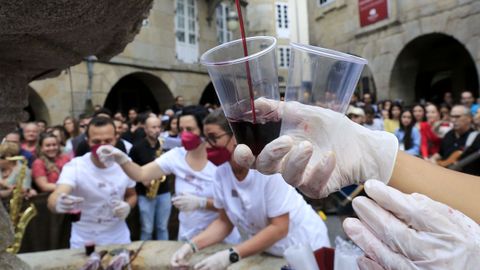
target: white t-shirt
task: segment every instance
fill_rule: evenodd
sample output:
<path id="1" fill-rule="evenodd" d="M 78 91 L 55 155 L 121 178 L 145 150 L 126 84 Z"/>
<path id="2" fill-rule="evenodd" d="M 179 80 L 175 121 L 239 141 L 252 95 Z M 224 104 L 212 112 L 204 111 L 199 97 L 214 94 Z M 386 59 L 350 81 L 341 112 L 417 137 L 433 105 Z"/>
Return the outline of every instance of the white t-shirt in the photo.
<path id="1" fill-rule="evenodd" d="M 85 241 L 93 241 L 98 245 L 121 244 L 130 243 L 130 233 L 125 221 L 113 216 L 112 200 L 124 200 L 125 193 L 126 189 L 135 187 L 135 182 L 130 179 L 116 163 L 110 167 L 104 168 L 99 168 L 92 163 L 90 152 L 82 156 L 73 159 L 63 167 L 57 185 L 62 184 L 68 185 L 72 187 L 71 195 L 83 197 L 84 201 L 80 204 L 81 214 L 81 220 L 72 224 L 72 231 L 70 241 L 70 248 L 80 248 L 84 246 Z"/>
<path id="2" fill-rule="evenodd" d="M 186 161 L 186 157 L 187 151 L 182 147 L 176 147 L 165 153 L 155 160 L 163 172 L 167 174 L 173 174 L 176 176 L 175 181 L 175 193 L 178 195 L 184 193 L 195 195 L 200 197 L 213 198 L 214 181 L 214 177 L 217 167 L 212 163 L 208 161 L 206 166 L 200 171 L 196 171 L 191 168 Z M 179 219 L 180 223 L 178 239 L 184 241 L 189 240 L 207 228 L 218 216 L 217 212 L 209 210 L 200 209 L 193 211 L 179 213 Z M 228 243 L 237 243 L 240 239 L 238 233 L 235 229 L 224 241 Z"/>
<path id="3" fill-rule="evenodd" d="M 284 251 L 291 246 L 300 243 L 308 245 L 314 250 L 330 245 L 326 227 L 321 219 L 294 188 L 286 183 L 280 174 L 270 175 L 264 175 L 255 170 L 250 170 L 244 180 L 238 181 L 234 175 L 229 162 L 217 167 L 214 200 L 214 207 L 224 209 L 229 219 L 238 229 L 243 241 L 249 239 L 269 225 L 268 219 L 289 213 L 289 231 L 287 236 L 276 243 L 265 251 L 275 256 L 283 256 Z"/>

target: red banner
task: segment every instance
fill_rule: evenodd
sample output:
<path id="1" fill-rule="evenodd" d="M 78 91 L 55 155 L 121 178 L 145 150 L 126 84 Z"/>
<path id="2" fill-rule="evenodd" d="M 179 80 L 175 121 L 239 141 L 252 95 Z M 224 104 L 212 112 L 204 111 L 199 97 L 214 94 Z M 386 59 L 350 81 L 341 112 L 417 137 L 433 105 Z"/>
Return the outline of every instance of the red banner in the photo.
<path id="1" fill-rule="evenodd" d="M 359 0 L 359 4 L 360 26 L 363 27 L 369 25 L 388 18 L 388 0 Z"/>

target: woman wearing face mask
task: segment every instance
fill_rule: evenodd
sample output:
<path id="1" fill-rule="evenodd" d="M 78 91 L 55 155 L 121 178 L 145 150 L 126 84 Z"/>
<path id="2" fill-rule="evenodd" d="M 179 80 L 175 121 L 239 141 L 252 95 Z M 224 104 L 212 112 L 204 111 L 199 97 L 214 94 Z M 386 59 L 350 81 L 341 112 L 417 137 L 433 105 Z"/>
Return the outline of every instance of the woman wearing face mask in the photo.
<path id="1" fill-rule="evenodd" d="M 32 169 L 32 176 L 34 181 L 40 192 L 50 192 L 55 190 L 57 180 L 64 165 L 70 161 L 70 155 L 62 154 L 58 138 L 52 133 L 42 133 L 40 136 L 37 148 L 37 154 L 36 152 L 37 159 L 33 162 Z"/>
<path id="2" fill-rule="evenodd" d="M 180 211 L 179 218 L 180 223 L 178 240 L 188 240 L 202 231 L 219 216 L 217 210 L 213 205 L 213 196 L 214 174 L 217 167 L 207 159 L 206 143 L 202 139 L 202 122 L 207 113 L 203 107 L 197 106 L 189 106 L 184 108 L 182 113 L 178 120 L 178 127 L 183 147 L 174 148 L 162 155 L 154 161 L 142 166 L 130 161 L 124 153 L 110 146 L 102 146 L 97 151 L 99 158 L 106 164 L 113 160 L 118 163 L 130 178 L 143 183 L 148 186 L 151 180 L 160 178 L 165 175 L 175 174 L 175 191 L 176 195 L 172 202 Z M 235 243 L 239 239 L 238 232 L 229 236 L 225 241 L 229 243 Z"/>
<path id="3" fill-rule="evenodd" d="M 179 249 L 173 256 L 170 264 L 174 268 L 189 266 L 189 259 L 194 252 L 219 242 L 236 227 L 240 232 L 243 242 L 229 249 L 218 252 L 195 265 L 194 269 L 208 270 L 215 269 L 224 269 L 241 259 L 264 251 L 276 256 L 282 256 L 287 247 L 297 244 L 304 244 L 310 246 L 313 250 L 330 245 L 325 224 L 294 188 L 285 183 L 279 174 L 267 176 L 261 174 L 255 170 L 241 167 L 230 158 L 236 143 L 227 121 L 221 110 L 216 110 L 206 117 L 204 124 L 204 132 L 209 145 L 207 149 L 210 157 L 215 157 L 216 162 L 224 164 L 217 168 L 214 195 L 214 206 L 219 209 L 219 216 L 208 228 Z"/>

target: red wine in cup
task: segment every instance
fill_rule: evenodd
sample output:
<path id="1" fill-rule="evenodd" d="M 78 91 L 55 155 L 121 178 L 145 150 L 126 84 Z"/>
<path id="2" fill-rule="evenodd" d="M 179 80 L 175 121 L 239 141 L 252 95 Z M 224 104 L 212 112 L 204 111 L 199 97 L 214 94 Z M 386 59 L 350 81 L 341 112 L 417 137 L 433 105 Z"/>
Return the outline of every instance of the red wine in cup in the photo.
<path id="1" fill-rule="evenodd" d="M 86 244 L 85 242 L 85 252 L 87 256 L 91 255 L 95 250 L 95 243 L 91 242 L 87 242 Z"/>
<path id="2" fill-rule="evenodd" d="M 241 144 L 245 144 L 251 148 L 252 152 L 256 157 L 262 151 L 266 144 L 270 143 L 270 142 L 279 137 L 281 125 L 281 120 L 277 121 L 273 121 L 261 123 L 259 122 L 254 123 L 242 120 L 228 119 L 232 128 L 238 143 Z"/>
<path id="3" fill-rule="evenodd" d="M 78 222 L 80 220 L 81 216 L 81 210 L 73 210 L 69 212 L 68 211 L 67 216 L 69 216 L 72 222 Z"/>

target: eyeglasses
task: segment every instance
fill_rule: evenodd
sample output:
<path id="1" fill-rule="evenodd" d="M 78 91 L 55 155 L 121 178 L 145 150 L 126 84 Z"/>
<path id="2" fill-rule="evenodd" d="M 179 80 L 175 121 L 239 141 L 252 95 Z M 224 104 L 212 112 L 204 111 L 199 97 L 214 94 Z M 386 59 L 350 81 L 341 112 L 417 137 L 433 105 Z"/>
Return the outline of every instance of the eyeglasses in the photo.
<path id="1" fill-rule="evenodd" d="M 450 114 L 450 118 L 455 119 L 457 119 L 461 117 L 463 115 L 456 115 Z"/>
<path id="2" fill-rule="evenodd" d="M 80 128 L 86 128 L 87 125 L 79 125 Z"/>
<path id="3" fill-rule="evenodd" d="M 205 137 L 208 143 L 213 144 L 211 145 L 215 145 L 218 142 L 216 141 L 220 139 L 224 136 L 226 135 L 230 135 L 233 133 L 229 132 L 227 132 L 220 135 L 216 136 L 215 136 L 211 134 L 210 135 L 206 135 L 206 137 Z"/>

